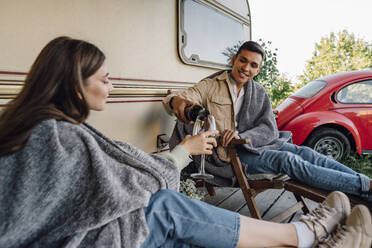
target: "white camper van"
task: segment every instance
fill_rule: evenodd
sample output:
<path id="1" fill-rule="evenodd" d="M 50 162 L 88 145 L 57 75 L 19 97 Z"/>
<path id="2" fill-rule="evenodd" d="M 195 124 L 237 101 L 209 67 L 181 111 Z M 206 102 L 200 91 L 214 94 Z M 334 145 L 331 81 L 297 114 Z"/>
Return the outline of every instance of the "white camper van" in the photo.
<path id="1" fill-rule="evenodd" d="M 87 121 L 111 138 L 127 141 L 148 152 L 157 151 L 157 136 L 163 133 L 170 135 L 174 125 L 174 119 L 166 114 L 160 102 L 169 90 L 177 90 L 186 88 L 220 69 L 228 68 L 226 52 L 240 41 L 251 39 L 251 18 L 247 0 L 74 0 L 16 0 L 12 1 L 0 0 L 0 111 L 20 90 L 26 75 L 35 58 L 45 44 L 57 36 L 68 36 L 89 41 L 98 46 L 106 55 L 111 80 L 114 86 L 109 98 L 109 102 L 103 112 L 91 112 Z"/>

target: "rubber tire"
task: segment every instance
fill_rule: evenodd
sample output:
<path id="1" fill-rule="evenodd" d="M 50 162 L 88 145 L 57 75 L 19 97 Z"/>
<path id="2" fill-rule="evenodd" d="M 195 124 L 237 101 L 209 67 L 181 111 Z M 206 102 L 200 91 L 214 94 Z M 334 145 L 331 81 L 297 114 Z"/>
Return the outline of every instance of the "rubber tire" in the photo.
<path id="1" fill-rule="evenodd" d="M 349 156 L 351 150 L 351 146 L 350 142 L 346 136 L 341 132 L 335 129 L 331 128 L 320 128 L 320 129 L 313 132 L 307 139 L 304 144 L 304 145 L 309 147 L 320 153 L 333 158 L 334 159 L 339 161 Z M 337 155 L 333 155 L 324 151 L 320 145 L 322 144 L 324 145 L 330 142 L 331 142 L 331 144 L 337 145 L 337 141 L 339 143 L 338 145 L 342 146 L 343 151 L 339 152 Z"/>

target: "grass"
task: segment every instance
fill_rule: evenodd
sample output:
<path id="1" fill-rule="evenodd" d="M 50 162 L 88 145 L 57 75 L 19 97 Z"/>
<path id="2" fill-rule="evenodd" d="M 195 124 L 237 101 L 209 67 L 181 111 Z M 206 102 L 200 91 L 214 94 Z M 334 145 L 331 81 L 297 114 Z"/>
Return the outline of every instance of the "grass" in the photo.
<path id="1" fill-rule="evenodd" d="M 361 155 L 355 154 L 351 156 L 350 156 L 346 159 L 342 161 L 341 162 L 355 171 L 359 173 L 361 173 L 369 177 L 370 178 L 372 178 L 372 154 L 365 155 Z"/>

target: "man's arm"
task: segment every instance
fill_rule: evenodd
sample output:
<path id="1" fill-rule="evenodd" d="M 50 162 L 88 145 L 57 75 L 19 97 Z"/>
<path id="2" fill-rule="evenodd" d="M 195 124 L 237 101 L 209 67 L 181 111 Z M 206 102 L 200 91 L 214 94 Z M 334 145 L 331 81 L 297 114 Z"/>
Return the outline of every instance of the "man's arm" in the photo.
<path id="1" fill-rule="evenodd" d="M 192 106 L 194 103 L 186 99 L 182 98 L 178 96 L 175 96 L 171 98 L 170 103 L 170 107 L 172 108 L 173 112 L 176 117 L 184 122 L 189 124 L 192 121 L 187 120 L 184 113 L 185 108 L 189 106 Z"/>
<path id="2" fill-rule="evenodd" d="M 175 94 L 171 94 L 164 98 L 163 105 L 166 110 L 169 114 L 173 114 L 179 119 L 186 123 L 190 123 L 186 119 L 184 115 L 184 111 L 185 107 L 190 106 L 194 104 L 198 104 L 204 106 L 204 103 L 210 89 L 208 80 L 204 80 L 184 91 Z"/>

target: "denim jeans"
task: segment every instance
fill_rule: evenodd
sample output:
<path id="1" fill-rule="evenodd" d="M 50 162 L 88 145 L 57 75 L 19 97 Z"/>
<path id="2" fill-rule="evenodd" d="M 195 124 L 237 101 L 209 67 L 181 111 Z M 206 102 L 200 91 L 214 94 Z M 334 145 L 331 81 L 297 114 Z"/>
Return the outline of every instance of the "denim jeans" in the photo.
<path id="1" fill-rule="evenodd" d="M 146 219 L 150 234 L 142 245 L 143 248 L 154 247 L 209 247 L 220 248 L 237 247 L 240 230 L 240 218 L 239 214 L 220 208 L 215 207 L 206 203 L 196 200 L 191 199 L 177 192 L 169 190 L 161 190 L 151 196 L 148 206 L 144 208 Z"/>
<path id="2" fill-rule="evenodd" d="M 368 177 L 362 174 L 357 173 L 346 166 L 328 157 L 316 152 L 312 149 L 304 146 L 299 146 L 287 143 L 278 150 L 266 150 L 259 155 L 250 153 L 242 148 L 238 148 L 237 152 L 240 159 L 247 174 L 270 173 L 282 173 L 286 174 L 292 178 L 311 186 L 332 191 L 336 190 L 364 197 L 368 199 L 368 201 L 372 201 L 371 195 L 368 196 L 369 186 L 370 182 Z"/>

